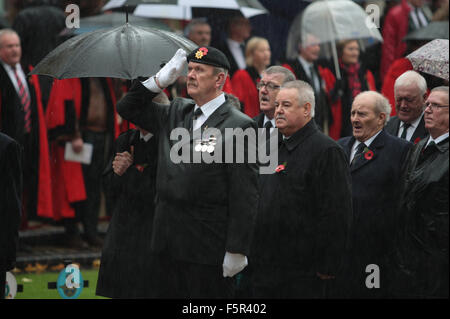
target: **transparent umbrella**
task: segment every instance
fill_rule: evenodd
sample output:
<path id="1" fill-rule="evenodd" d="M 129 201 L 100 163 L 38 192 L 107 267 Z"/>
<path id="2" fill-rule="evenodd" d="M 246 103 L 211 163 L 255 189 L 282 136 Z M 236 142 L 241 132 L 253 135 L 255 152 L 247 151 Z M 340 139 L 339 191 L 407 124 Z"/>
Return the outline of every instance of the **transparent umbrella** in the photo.
<path id="1" fill-rule="evenodd" d="M 367 13 L 357 4 L 349 0 L 321 0 L 312 2 L 294 21 L 291 27 L 288 39 L 288 56 L 297 55 L 297 44 L 300 40 L 304 41 L 308 35 L 314 36 L 317 40 L 319 44 L 330 44 L 323 46 L 322 54 L 329 58 L 333 58 L 336 70 L 336 74 L 340 79 L 340 74 L 336 49 L 335 45 L 337 41 L 353 39 L 359 40 L 363 49 L 379 41 L 383 41 L 382 37 L 376 26 Z"/>

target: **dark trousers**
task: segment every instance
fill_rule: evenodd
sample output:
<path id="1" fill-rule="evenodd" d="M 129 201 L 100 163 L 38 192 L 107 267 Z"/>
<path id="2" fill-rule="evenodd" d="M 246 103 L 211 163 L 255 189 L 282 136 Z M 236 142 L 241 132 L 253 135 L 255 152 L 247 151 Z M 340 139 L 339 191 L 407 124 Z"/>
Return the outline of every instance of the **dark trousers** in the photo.
<path id="1" fill-rule="evenodd" d="M 83 142 L 93 144 L 93 152 L 91 162 L 89 165 L 82 164 L 84 181 L 86 190 L 87 200 L 79 205 L 77 212 L 79 218 L 83 226 L 85 235 L 87 237 L 95 237 L 97 234 L 97 228 L 100 208 L 102 187 L 102 174 L 106 164 L 105 144 L 107 139 L 107 133 L 102 132 L 84 131 L 83 134 Z"/>
<path id="2" fill-rule="evenodd" d="M 176 260 L 165 254 L 157 254 L 155 260 L 157 277 L 156 288 L 156 298 L 174 298 L 179 299 L 196 298 L 229 299 L 234 297 L 235 285 L 235 278 L 223 277 L 223 271 L 222 266 L 217 265 L 205 265 Z"/>
<path id="3" fill-rule="evenodd" d="M 252 268 L 250 285 L 252 298 L 263 299 L 310 299 L 327 298 L 327 280 L 322 280 L 314 274 L 309 274 L 307 275 L 293 268 L 282 267 L 270 265 L 256 265 Z"/>

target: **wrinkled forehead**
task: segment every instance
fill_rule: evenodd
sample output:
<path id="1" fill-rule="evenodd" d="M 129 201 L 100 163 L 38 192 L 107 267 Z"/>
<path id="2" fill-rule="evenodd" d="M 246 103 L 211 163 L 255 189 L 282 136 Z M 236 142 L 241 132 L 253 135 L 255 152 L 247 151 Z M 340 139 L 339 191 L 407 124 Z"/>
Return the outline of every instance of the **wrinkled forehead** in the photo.
<path id="1" fill-rule="evenodd" d="M 445 105 L 449 103 L 449 94 L 443 91 L 434 91 L 433 93 L 432 91 L 427 99 L 427 102 L 435 103 Z"/>

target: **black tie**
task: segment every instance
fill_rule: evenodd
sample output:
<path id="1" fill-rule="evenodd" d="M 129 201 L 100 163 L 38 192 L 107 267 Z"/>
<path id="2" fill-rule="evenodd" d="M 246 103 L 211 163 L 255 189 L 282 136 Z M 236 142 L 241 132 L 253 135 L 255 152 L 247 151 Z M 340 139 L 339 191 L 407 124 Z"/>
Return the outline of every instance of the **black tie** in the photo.
<path id="1" fill-rule="evenodd" d="M 420 164 L 428 158 L 431 154 L 435 152 L 436 148 L 437 150 L 436 143 L 433 141 L 431 141 L 422 151 L 422 153 L 419 158 L 419 164 Z"/>
<path id="2" fill-rule="evenodd" d="M 408 123 L 404 123 L 403 127 L 403 131 L 400 137 L 403 139 L 406 139 L 407 133 L 408 128 L 412 125 Z"/>
<path id="3" fill-rule="evenodd" d="M 316 82 L 317 76 L 314 67 L 314 65 L 311 65 L 310 68 L 310 74 L 311 84 L 315 91 L 316 95 L 318 94 L 320 90 L 319 89 L 317 86 Z"/>
<path id="4" fill-rule="evenodd" d="M 193 126 L 193 121 L 196 121 L 203 113 L 201 109 L 202 108 L 197 108 L 194 113 L 192 117 L 192 119 L 189 124 L 190 126 L 190 130 L 192 130 Z"/>
<path id="5" fill-rule="evenodd" d="M 264 125 L 265 131 L 266 142 L 268 142 L 270 139 L 270 130 L 273 126 L 271 121 L 269 121 Z"/>
<path id="6" fill-rule="evenodd" d="M 351 163 L 351 167 L 353 167 L 361 158 L 362 160 L 362 154 L 366 146 L 364 143 L 360 143 L 357 147 L 356 152 Z"/>

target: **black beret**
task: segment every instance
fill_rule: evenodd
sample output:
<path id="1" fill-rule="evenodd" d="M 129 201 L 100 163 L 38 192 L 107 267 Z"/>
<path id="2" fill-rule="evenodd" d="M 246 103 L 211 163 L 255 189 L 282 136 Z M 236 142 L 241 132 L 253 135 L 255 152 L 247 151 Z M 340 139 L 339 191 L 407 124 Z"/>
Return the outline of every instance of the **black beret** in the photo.
<path id="1" fill-rule="evenodd" d="M 204 46 L 196 49 L 191 52 L 187 57 L 187 62 L 193 62 L 211 65 L 217 67 L 226 68 L 224 69 L 230 70 L 230 65 L 228 60 L 226 56 L 219 50 L 213 47 L 208 46 Z"/>

